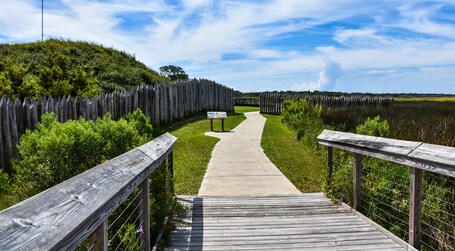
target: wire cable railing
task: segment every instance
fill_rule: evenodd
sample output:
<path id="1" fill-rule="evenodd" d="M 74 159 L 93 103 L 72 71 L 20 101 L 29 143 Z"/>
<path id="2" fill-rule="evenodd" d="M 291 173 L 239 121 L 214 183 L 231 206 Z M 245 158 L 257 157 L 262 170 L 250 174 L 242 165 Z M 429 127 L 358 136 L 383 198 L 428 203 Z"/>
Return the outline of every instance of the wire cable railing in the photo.
<path id="1" fill-rule="evenodd" d="M 0 212 L 0 250 L 148 250 L 152 250 L 154 244 L 160 242 L 156 237 L 164 226 L 163 222 L 169 213 L 174 200 L 173 181 L 173 151 L 176 141 L 175 137 L 167 133 L 141 146 L 59 184 L 39 194 Z M 157 210 L 152 207 L 161 207 Z"/>
<path id="2" fill-rule="evenodd" d="M 328 146 L 327 151 L 327 164 L 329 171 L 326 191 L 328 196 L 336 200 L 349 204 L 354 209 L 359 212 L 418 249 L 425 250 L 455 250 L 455 148 L 398 140 L 325 130 L 318 138 L 320 144 Z M 349 175 L 354 178 L 346 180 Z"/>

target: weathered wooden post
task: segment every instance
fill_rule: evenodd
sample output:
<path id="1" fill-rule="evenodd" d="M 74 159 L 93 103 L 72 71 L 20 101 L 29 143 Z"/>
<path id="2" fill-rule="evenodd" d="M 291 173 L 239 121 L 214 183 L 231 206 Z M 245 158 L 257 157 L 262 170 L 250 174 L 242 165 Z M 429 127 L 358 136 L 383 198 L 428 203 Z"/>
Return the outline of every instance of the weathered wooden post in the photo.
<path id="1" fill-rule="evenodd" d="M 95 251 L 107 251 L 108 249 L 108 221 L 104 221 L 98 228 L 90 237 L 89 240 L 89 249 Z"/>
<path id="2" fill-rule="evenodd" d="M 148 177 L 146 177 L 146 179 L 140 184 L 141 193 L 139 197 L 141 202 L 140 203 L 140 224 L 144 232 L 143 236 L 144 240 L 141 244 L 141 250 L 149 251 L 151 250 L 150 231 L 150 195 L 149 188 L 150 182 Z"/>
<path id="3" fill-rule="evenodd" d="M 421 244 L 421 230 L 422 196 L 422 170 L 414 167 L 410 167 L 410 183 L 409 220 L 409 244 L 420 250 Z"/>
<path id="4" fill-rule="evenodd" d="M 327 166 L 328 170 L 327 183 L 329 187 L 330 187 L 332 179 L 333 167 L 333 147 L 329 147 L 331 146 L 327 147 Z"/>
<path id="5" fill-rule="evenodd" d="M 171 184 L 170 188 L 172 197 L 173 200 L 174 194 L 174 164 L 173 155 L 173 151 L 171 151 L 167 158 L 168 164 L 168 170 L 170 177 Z"/>
<path id="6" fill-rule="evenodd" d="M 353 191 L 353 209 L 357 210 L 360 208 L 361 198 L 361 187 L 362 167 L 362 155 L 358 153 L 354 153 L 354 170 Z"/>

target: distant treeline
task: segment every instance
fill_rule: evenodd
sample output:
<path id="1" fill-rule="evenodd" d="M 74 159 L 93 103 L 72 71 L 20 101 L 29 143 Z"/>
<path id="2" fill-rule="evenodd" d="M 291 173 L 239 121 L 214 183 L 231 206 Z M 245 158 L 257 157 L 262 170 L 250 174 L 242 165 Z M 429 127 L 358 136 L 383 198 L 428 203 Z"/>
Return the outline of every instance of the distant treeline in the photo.
<path id="1" fill-rule="evenodd" d="M 334 96 L 357 96 L 380 97 L 404 97 L 408 98 L 413 97 L 455 97 L 455 94 L 437 94 L 435 93 L 431 94 L 413 93 L 367 93 L 355 92 L 351 93 L 343 92 L 318 91 L 307 91 L 299 92 L 287 91 L 283 91 L 279 93 L 287 93 L 291 94 L 294 93 L 300 93 L 308 95 Z M 246 92 L 244 93 L 239 91 L 235 91 L 235 97 L 259 97 L 262 92 Z"/>

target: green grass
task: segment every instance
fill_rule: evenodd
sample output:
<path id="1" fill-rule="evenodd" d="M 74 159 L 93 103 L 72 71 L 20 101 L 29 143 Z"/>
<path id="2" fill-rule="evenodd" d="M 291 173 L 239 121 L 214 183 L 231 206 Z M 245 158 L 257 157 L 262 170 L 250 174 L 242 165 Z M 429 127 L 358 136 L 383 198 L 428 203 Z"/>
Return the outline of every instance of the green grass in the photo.
<path id="1" fill-rule="evenodd" d="M 161 133 L 167 131 L 178 138 L 174 152 L 174 170 L 175 174 L 174 185 L 176 194 L 195 195 L 198 193 L 201 184 L 209 162 L 213 148 L 220 139 L 207 136 L 203 133 L 210 131 L 210 120 L 206 119 L 206 114 L 203 113 L 173 124 L 161 129 Z M 242 113 L 234 112 L 236 113 L 228 113 L 228 117 L 225 121 L 225 130 L 229 131 L 246 119 Z M 221 121 L 214 120 L 214 131 L 221 131 Z"/>
<path id="2" fill-rule="evenodd" d="M 305 145 L 297 141 L 293 132 L 284 125 L 281 121 L 281 116 L 271 115 L 264 115 L 267 119 L 263 134 L 262 136 L 261 145 L 265 153 L 268 157 L 293 184 L 302 192 L 317 192 L 322 191 L 327 171 L 325 166 L 316 155 L 309 150 Z"/>
<path id="3" fill-rule="evenodd" d="M 445 97 L 396 97 L 395 96 L 394 101 L 401 102 L 411 101 L 416 102 L 424 102 L 422 101 L 431 102 L 455 102 L 455 96 L 449 96 Z"/>
<path id="4" fill-rule="evenodd" d="M 235 106 L 235 112 L 240 113 L 251 112 L 255 111 L 259 111 L 259 107 L 251 106 Z"/>

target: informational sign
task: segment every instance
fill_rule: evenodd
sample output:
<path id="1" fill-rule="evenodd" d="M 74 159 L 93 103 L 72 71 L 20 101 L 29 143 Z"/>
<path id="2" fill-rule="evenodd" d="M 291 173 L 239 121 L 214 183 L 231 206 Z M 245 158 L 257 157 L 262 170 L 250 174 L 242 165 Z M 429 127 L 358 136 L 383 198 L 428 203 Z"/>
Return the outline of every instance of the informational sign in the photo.
<path id="1" fill-rule="evenodd" d="M 225 112 L 218 112 L 210 111 L 208 112 L 207 113 L 207 118 L 210 119 L 226 119 L 227 117 L 227 113 Z"/>

